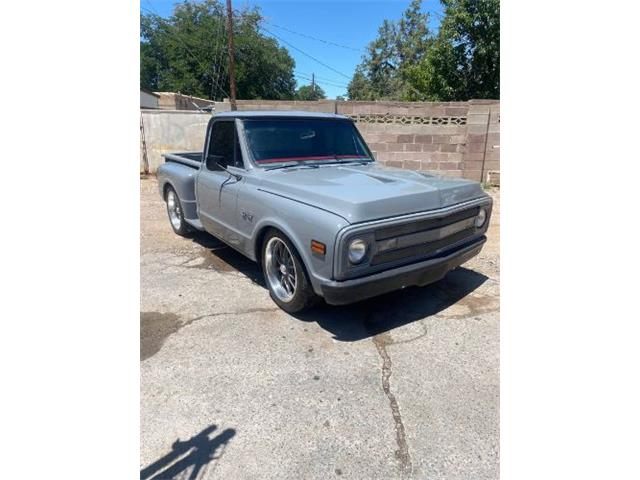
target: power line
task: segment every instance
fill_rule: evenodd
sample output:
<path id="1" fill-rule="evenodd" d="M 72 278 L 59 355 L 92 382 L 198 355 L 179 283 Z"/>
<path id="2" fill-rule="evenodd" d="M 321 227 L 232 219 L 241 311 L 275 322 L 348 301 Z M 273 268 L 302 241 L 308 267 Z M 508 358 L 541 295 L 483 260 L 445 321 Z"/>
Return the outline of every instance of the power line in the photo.
<path id="1" fill-rule="evenodd" d="M 315 83 L 319 85 L 322 85 L 330 87 L 336 87 L 343 90 L 345 90 L 349 87 L 344 86 L 340 86 L 331 84 L 327 84 L 326 82 L 320 82 L 316 80 Z M 304 77 L 299 77 L 306 81 L 312 81 L 312 79 Z"/>
<path id="2" fill-rule="evenodd" d="M 229 96 L 219 83 L 220 75 L 222 71 L 221 65 L 222 57 L 222 44 L 221 47 L 221 53 L 216 66 L 215 55 L 215 49 L 214 52 L 214 65 L 212 70 L 217 70 L 215 81 L 213 71 L 211 75 L 212 89 L 213 91 L 214 80 L 216 84 L 216 93 L 218 89 L 229 98 Z M 145 0 L 151 8 L 151 10 L 141 6 L 142 9 L 150 13 L 152 13 L 165 25 L 173 29 L 177 28 L 161 16 L 155 9 L 151 1 L 152 0 Z M 178 39 L 190 56 L 207 72 L 209 67 L 205 67 L 202 63 L 182 40 L 179 35 L 173 36 Z M 210 98 L 215 101 L 215 97 Z M 218 69 L 214 69 L 217 65 Z M 221 28 L 219 33 L 222 33 Z"/>
<path id="3" fill-rule="evenodd" d="M 255 58 L 251 58 L 250 54 L 254 52 L 244 51 L 242 45 L 238 45 L 237 47 L 236 53 L 243 57 L 245 62 L 249 64 L 252 62 L 255 62 Z M 283 98 L 289 95 L 289 91 L 283 91 L 280 84 L 275 83 L 271 85 Z M 275 60 L 268 56 L 264 58 L 263 57 L 263 61 L 272 65 L 278 68 L 282 67 Z M 288 71 L 284 73 L 289 73 Z"/>
<path id="4" fill-rule="evenodd" d="M 316 78 L 330 82 L 339 83 L 343 81 L 338 79 L 338 80 L 330 78 L 319 76 L 316 73 L 315 76 Z M 311 76 L 311 74 L 306 72 L 303 72 L 299 70 L 295 70 L 295 72 L 305 76 Z"/>
<path id="5" fill-rule="evenodd" d="M 190 56 L 196 61 L 205 72 L 209 71 L 209 67 L 204 66 L 200 60 L 193 53 L 179 35 L 174 35 L 174 38 L 178 39 L 185 49 Z M 162 23 L 173 29 L 177 28 L 157 13 L 154 8 L 150 0 L 145 1 L 150 5 L 151 9 L 146 8 L 141 6 L 140 8 L 146 11 L 146 12 L 154 14 Z M 225 96 L 230 97 L 223 88 L 220 85 L 219 88 Z M 211 77 L 213 83 L 213 73 Z"/>
<path id="6" fill-rule="evenodd" d="M 222 41 L 218 41 L 214 49 L 213 62 L 213 66 L 215 74 L 215 79 L 212 79 L 211 92 L 211 98 L 215 100 L 217 94 L 219 89 L 224 95 L 224 92 L 220 85 L 220 81 L 222 77 L 223 68 L 224 42 Z M 224 23 L 221 17 L 217 23 L 218 31 L 218 35 L 213 38 L 223 39 L 224 31 Z"/>
<path id="7" fill-rule="evenodd" d="M 220 44 L 220 48 L 214 48 L 213 72 L 211 76 L 212 82 L 212 99 L 215 99 L 214 95 L 219 90 L 228 97 L 231 97 L 224 89 L 220 82 L 221 75 L 223 70 L 222 65 L 222 59 L 224 54 L 222 42 L 217 42 L 216 47 Z M 306 56 L 326 68 L 350 80 L 351 77 L 326 64 L 318 59 L 307 53 L 270 31 L 263 27 L 258 26 L 258 28 Z M 158 14 L 150 0 L 144 0 L 150 5 L 151 10 L 142 6 L 140 7 L 147 12 L 155 15 L 159 21 L 172 29 L 177 28 Z M 206 72 L 210 69 L 204 66 L 182 39 L 177 35 L 173 35 L 183 46 L 187 52 Z M 347 85 L 337 83 L 338 81 L 324 77 L 318 77 L 316 74 L 316 78 L 324 80 L 316 83 L 342 88 L 348 88 Z M 221 35 L 224 27 L 221 21 L 219 23 L 219 32 Z M 303 74 L 298 76 L 307 80 L 311 80 L 311 78 Z"/>
<path id="8" fill-rule="evenodd" d="M 315 80 L 315 83 L 321 85 L 343 89 L 347 89 L 348 87 L 349 86 L 329 83 L 322 81 Z M 301 79 L 307 81 L 314 81 L 311 78 L 297 75 L 296 77 L 297 79 Z"/>
<path id="9" fill-rule="evenodd" d="M 350 80 L 351 77 L 343 73 L 328 65 L 314 57 L 288 42 L 272 32 L 268 30 L 263 27 L 259 26 L 258 28 L 271 35 L 275 38 L 282 42 L 311 59 L 328 69 Z"/>
<path id="10" fill-rule="evenodd" d="M 321 76 L 314 73 L 302 72 L 299 70 L 294 70 L 294 71 L 296 75 L 298 74 L 302 76 L 309 77 L 313 75 L 321 80 L 324 80 L 325 82 L 338 84 L 339 85 L 344 85 L 343 80 L 337 80 L 333 78 L 321 77 Z"/>
<path id="11" fill-rule="evenodd" d="M 154 8 L 150 0 L 146 0 L 149 5 L 151 6 L 151 10 L 147 8 L 141 6 L 141 9 L 145 10 L 146 12 L 154 14 L 163 24 L 173 29 L 177 28 L 157 13 Z M 179 35 L 174 35 L 174 38 L 178 39 L 185 49 L 190 56 L 198 63 L 203 70 L 208 71 L 210 67 L 205 67 L 202 63 L 193 53 Z M 224 89 L 220 85 L 219 89 L 226 95 L 229 96 Z M 213 86 L 214 77 L 212 73 L 211 77 Z"/>
<path id="12" fill-rule="evenodd" d="M 340 84 L 333 83 L 325 81 L 321 81 L 317 80 L 317 76 L 316 75 L 315 83 L 332 86 L 335 87 L 344 88 L 348 88 L 348 85 Z M 309 81 L 314 81 L 314 79 L 305 75 L 297 74 L 293 76 Z"/>
<path id="13" fill-rule="evenodd" d="M 362 53 L 366 53 L 366 50 L 336 43 L 331 41 L 322 39 L 309 35 L 294 31 L 286 27 L 281 26 L 270 22 L 264 19 L 262 19 L 263 22 L 286 31 L 300 36 L 324 43 L 325 44 L 334 46 Z"/>

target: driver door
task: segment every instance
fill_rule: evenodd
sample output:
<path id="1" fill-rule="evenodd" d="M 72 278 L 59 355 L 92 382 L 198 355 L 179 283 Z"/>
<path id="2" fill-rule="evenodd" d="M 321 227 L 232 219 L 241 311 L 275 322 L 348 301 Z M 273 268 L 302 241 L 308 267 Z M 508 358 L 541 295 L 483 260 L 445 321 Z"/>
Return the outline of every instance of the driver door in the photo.
<path id="1" fill-rule="evenodd" d="M 224 170 L 228 166 L 244 168 L 234 120 L 214 120 L 208 133 L 207 151 L 205 153 L 205 161 L 197 179 L 196 188 L 198 215 L 205 229 L 221 239 L 234 245 L 239 244 L 240 240 L 237 230 L 237 205 L 238 193 L 243 183 L 243 178 L 238 179 Z"/>

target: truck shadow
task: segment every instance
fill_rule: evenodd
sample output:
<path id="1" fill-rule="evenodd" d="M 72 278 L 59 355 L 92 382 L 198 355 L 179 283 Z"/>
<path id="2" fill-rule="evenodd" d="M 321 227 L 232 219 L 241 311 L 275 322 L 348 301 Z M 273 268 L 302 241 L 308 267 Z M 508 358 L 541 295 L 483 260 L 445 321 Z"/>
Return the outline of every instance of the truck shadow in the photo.
<path id="1" fill-rule="evenodd" d="M 466 316 L 478 315 L 497 308 L 500 302 L 496 299 L 483 297 L 479 299 L 470 296 L 475 290 L 488 280 L 487 276 L 462 267 L 458 267 L 441 280 L 425 287 L 411 287 L 345 306 L 332 306 L 323 303 L 311 310 L 297 315 L 300 320 L 314 322 L 333 335 L 334 340 L 349 342 L 361 340 L 381 334 L 416 321 L 437 315 L 455 304 L 464 303 Z"/>
<path id="2" fill-rule="evenodd" d="M 219 459 L 222 455 L 222 450 L 216 457 L 215 453 L 219 449 L 223 449 L 235 434 L 235 430 L 230 427 L 211 439 L 210 434 L 216 430 L 216 425 L 211 425 L 186 441 L 176 440 L 172 446 L 172 450 L 140 471 L 140 480 L 148 480 L 181 478 L 193 480 L 198 479 L 200 474 L 211 461 Z"/>
<path id="3" fill-rule="evenodd" d="M 423 287 L 411 287 L 346 306 L 330 306 L 323 302 L 309 311 L 293 315 L 301 321 L 314 322 L 332 334 L 334 339 L 341 341 L 356 341 L 383 333 L 424 318 L 436 315 L 458 303 L 464 303 L 470 315 L 483 313 L 488 309 L 497 309 L 499 304 L 497 298 L 472 299 L 469 295 L 488 280 L 487 276 L 463 267 L 458 267 L 452 271 L 443 279 L 431 285 Z M 205 232 L 196 232 L 191 239 L 204 248 L 202 268 L 212 268 L 219 271 L 238 271 L 260 286 L 267 289 L 260 266 L 232 248 Z M 484 308 L 479 310 L 474 302 L 484 302 Z"/>
<path id="4" fill-rule="evenodd" d="M 253 282 L 265 288 L 266 287 L 260 266 L 215 237 L 205 232 L 196 232 L 192 234 L 191 240 L 205 249 L 202 255 L 203 262 L 200 268 L 211 268 L 217 271 L 238 271 L 247 277 Z"/>

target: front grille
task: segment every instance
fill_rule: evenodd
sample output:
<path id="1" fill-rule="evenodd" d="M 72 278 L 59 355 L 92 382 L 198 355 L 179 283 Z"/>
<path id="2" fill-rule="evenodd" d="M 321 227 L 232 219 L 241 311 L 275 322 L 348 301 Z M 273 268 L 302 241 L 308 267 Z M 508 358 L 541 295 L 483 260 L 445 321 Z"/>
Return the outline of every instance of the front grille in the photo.
<path id="1" fill-rule="evenodd" d="M 477 216 L 479 210 L 479 206 L 469 209 L 454 213 L 443 217 L 427 219 L 379 229 L 375 231 L 375 240 L 381 240 L 426 230 L 434 229 L 446 226 L 468 218 Z"/>
<path id="2" fill-rule="evenodd" d="M 471 201 L 465 206 L 461 205 L 447 208 L 442 211 L 430 211 L 353 226 L 345 228 L 338 238 L 338 253 L 334 260 L 334 278 L 339 281 L 362 277 L 406 265 L 423 261 L 441 256 L 482 236 L 487 229 L 491 212 L 491 201 L 488 197 Z M 348 245 L 356 238 L 364 240 L 370 247 L 366 259 L 359 264 L 355 265 L 348 260 Z M 475 220 L 481 207 L 487 210 L 487 222 L 480 228 L 475 228 Z"/>
<path id="3" fill-rule="evenodd" d="M 443 217 L 430 219 L 379 229 L 374 232 L 375 244 L 370 262 L 371 267 L 393 262 L 399 262 L 403 260 L 409 260 L 413 261 L 422 259 L 438 253 L 445 247 L 456 244 L 473 235 L 476 231 L 474 223 L 479 207 L 475 207 Z"/>

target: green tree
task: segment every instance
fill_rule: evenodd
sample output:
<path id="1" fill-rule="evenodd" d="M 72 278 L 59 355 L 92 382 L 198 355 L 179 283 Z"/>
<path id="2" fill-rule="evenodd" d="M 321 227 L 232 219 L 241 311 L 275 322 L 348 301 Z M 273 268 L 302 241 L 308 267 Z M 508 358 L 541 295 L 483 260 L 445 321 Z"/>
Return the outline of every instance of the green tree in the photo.
<path id="1" fill-rule="evenodd" d="M 305 85 L 298 88 L 295 93 L 295 100 L 316 100 L 325 99 L 326 95 L 322 88 L 317 85 Z"/>
<path id="2" fill-rule="evenodd" d="M 370 80 L 366 76 L 363 70 L 362 66 L 357 67 L 353 77 L 348 86 L 347 91 L 348 98 L 351 100 L 374 100 L 375 98 Z"/>
<path id="3" fill-rule="evenodd" d="M 445 101 L 478 98 L 499 98 L 499 0 L 440 0 L 444 8 L 444 16 L 437 36 L 433 36 L 427 26 L 428 14 L 421 12 L 421 0 L 413 0 L 398 22 L 385 20 L 379 29 L 378 36 L 369 46 L 349 85 L 348 92 L 350 100 L 392 99 Z"/>
<path id="4" fill-rule="evenodd" d="M 428 27 L 429 14 L 421 12 L 422 4 L 422 0 L 412 0 L 410 5 L 398 22 L 396 40 L 396 49 L 400 65 L 404 65 L 418 62 L 424 55 L 431 42 L 431 33 Z"/>
<path id="5" fill-rule="evenodd" d="M 393 98 L 398 96 L 399 88 L 399 79 L 398 74 L 399 58 L 397 52 L 397 32 L 395 23 L 387 20 L 385 20 L 379 29 L 377 38 L 367 47 L 368 53 L 362 65 L 370 84 L 372 94 L 379 98 Z"/>
<path id="6" fill-rule="evenodd" d="M 186 1 L 176 5 L 172 16 L 166 19 L 152 13 L 141 15 L 140 66 L 140 82 L 142 87 L 152 90 L 171 91 L 207 98 L 221 99 L 227 96 L 230 89 L 227 69 L 228 59 L 225 7 L 217 0 L 205 0 L 197 3 Z M 279 47 L 275 40 L 262 35 L 257 27 L 262 17 L 259 10 L 247 8 L 234 15 L 234 40 L 236 52 L 236 71 L 237 97 L 243 99 L 290 99 L 294 97 L 295 83 L 293 72 L 295 63 L 286 49 Z"/>
<path id="7" fill-rule="evenodd" d="M 419 94 L 414 89 L 410 81 L 410 77 L 411 67 L 421 61 L 424 57 L 433 43 L 433 36 L 428 27 L 429 14 L 421 12 L 421 0 L 413 0 L 401 19 L 398 24 L 396 42 L 396 48 L 398 56 L 398 74 L 400 81 L 400 86 L 397 95 L 403 100 L 415 100 L 416 94 Z"/>
<path id="8" fill-rule="evenodd" d="M 437 38 L 423 59 L 417 64 L 409 68 L 408 77 L 413 91 L 421 92 L 418 99 L 435 100 L 466 100 L 474 98 L 499 98 L 499 0 L 441 0 L 445 8 L 445 15 Z"/>
<path id="9" fill-rule="evenodd" d="M 398 22 L 385 20 L 378 30 L 378 37 L 368 45 L 367 50 L 350 83 L 348 90 L 350 100 L 403 99 L 409 96 L 411 86 L 408 82 L 409 67 L 422 59 L 432 41 L 432 36 L 427 26 L 428 14 L 421 12 L 422 0 L 413 0 Z"/>

